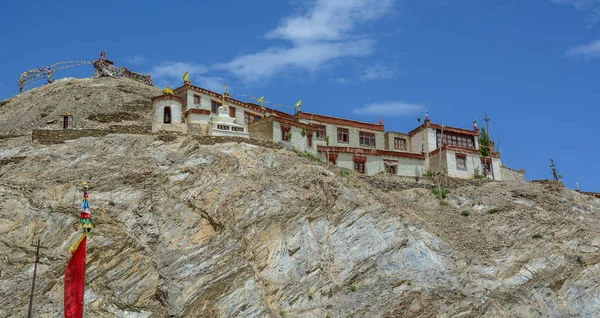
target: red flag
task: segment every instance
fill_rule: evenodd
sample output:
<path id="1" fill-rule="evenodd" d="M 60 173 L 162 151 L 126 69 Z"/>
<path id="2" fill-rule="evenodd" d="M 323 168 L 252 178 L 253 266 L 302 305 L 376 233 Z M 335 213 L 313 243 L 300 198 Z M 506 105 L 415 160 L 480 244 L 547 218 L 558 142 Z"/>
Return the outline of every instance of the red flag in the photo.
<path id="1" fill-rule="evenodd" d="M 81 237 L 70 249 L 72 256 L 68 263 L 65 271 L 64 286 L 64 318 L 81 318 L 83 310 L 84 284 L 86 252 L 86 236 L 84 231 Z"/>

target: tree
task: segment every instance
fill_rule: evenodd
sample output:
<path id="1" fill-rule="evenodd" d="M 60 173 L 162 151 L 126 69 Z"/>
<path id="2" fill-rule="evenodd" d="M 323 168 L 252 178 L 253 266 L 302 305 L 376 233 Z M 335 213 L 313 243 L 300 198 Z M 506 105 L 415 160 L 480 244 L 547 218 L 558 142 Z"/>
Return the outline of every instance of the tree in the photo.
<path id="1" fill-rule="evenodd" d="M 483 129 L 482 127 L 479 139 L 479 144 L 480 152 L 481 156 L 486 157 L 490 156 L 489 155 L 490 150 L 489 147 L 489 137 L 484 127 Z"/>

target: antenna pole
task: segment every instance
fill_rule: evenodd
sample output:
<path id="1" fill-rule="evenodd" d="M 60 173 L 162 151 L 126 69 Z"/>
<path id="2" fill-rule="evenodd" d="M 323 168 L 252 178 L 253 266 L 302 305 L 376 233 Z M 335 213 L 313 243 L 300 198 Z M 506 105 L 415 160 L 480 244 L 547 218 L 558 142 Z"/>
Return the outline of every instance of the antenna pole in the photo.
<path id="1" fill-rule="evenodd" d="M 28 312 L 28 318 L 32 318 L 32 309 L 33 299 L 35 288 L 35 281 L 36 277 L 37 265 L 39 261 L 39 249 L 42 248 L 47 248 L 45 247 L 40 245 L 40 240 L 38 237 L 37 242 L 37 244 L 33 245 L 33 244 L 30 246 L 36 247 L 36 255 L 34 268 L 32 286 L 30 296 Z"/>

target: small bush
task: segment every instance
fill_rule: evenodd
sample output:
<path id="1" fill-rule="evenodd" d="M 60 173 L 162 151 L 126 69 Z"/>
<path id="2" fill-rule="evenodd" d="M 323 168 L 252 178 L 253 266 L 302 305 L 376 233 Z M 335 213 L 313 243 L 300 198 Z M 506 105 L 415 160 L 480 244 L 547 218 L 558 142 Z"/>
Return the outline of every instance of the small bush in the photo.
<path id="1" fill-rule="evenodd" d="M 330 143 L 330 139 L 329 136 L 326 136 L 325 139 L 327 145 L 331 144 Z"/>
<path id="2" fill-rule="evenodd" d="M 279 315 L 282 317 L 286 317 L 286 313 L 285 310 L 279 310 Z"/>
<path id="3" fill-rule="evenodd" d="M 357 288 L 357 285 L 354 284 L 350 286 L 350 290 L 353 292 L 357 290 L 358 286 Z"/>
<path id="4" fill-rule="evenodd" d="M 412 283 L 409 279 L 406 283 L 408 286 L 412 285 Z"/>
<path id="5" fill-rule="evenodd" d="M 340 175 L 344 177 L 345 177 L 349 176 L 349 172 L 345 170 L 340 170 Z"/>
<path id="6" fill-rule="evenodd" d="M 444 200 L 441 200 L 439 201 L 440 205 L 446 206 L 450 204 L 448 202 Z"/>
<path id="7" fill-rule="evenodd" d="M 438 198 L 445 199 L 449 191 L 445 188 L 434 188 L 432 191 L 434 195 L 436 195 Z"/>
<path id="8" fill-rule="evenodd" d="M 301 136 L 304 137 L 306 136 L 306 132 L 305 128 L 302 128 L 301 131 Z"/>
<path id="9" fill-rule="evenodd" d="M 313 298 L 314 294 L 314 293 L 312 290 L 308 292 L 308 296 L 311 300 Z"/>
<path id="10" fill-rule="evenodd" d="M 539 239 L 543 237 L 541 234 L 537 233 L 538 234 L 535 234 L 531 237 L 534 239 Z"/>
<path id="11" fill-rule="evenodd" d="M 487 214 L 494 214 L 500 212 L 500 210 L 496 208 L 491 208 L 493 209 L 489 209 L 487 212 Z"/>
<path id="12" fill-rule="evenodd" d="M 426 171 L 423 175 L 425 177 L 433 177 L 434 173 L 433 175 L 433 172 L 429 171 Z"/>
<path id="13" fill-rule="evenodd" d="M 463 210 L 461 213 L 462 216 L 469 216 L 470 214 L 471 213 L 467 210 Z"/>
<path id="14" fill-rule="evenodd" d="M 111 206 L 115 206 L 115 202 L 114 201 L 110 201 L 109 204 Z"/>

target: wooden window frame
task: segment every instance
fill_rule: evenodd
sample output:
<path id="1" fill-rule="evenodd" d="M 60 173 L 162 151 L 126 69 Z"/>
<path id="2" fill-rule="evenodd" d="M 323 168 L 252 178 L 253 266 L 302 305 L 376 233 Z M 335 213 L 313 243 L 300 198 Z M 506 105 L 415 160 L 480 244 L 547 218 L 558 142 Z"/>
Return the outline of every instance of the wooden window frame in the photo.
<path id="1" fill-rule="evenodd" d="M 444 145 L 448 145 L 468 149 L 475 149 L 475 144 L 473 136 L 456 133 L 450 132 L 444 132 L 442 140 L 441 130 L 437 130 L 437 134 L 436 139 L 438 144 L 438 148 Z"/>
<path id="2" fill-rule="evenodd" d="M 349 129 L 347 128 L 342 128 L 338 127 L 337 130 L 337 142 L 340 143 L 344 143 L 348 144 L 349 142 Z M 346 141 L 343 141 L 343 136 L 346 136 Z"/>
<path id="3" fill-rule="evenodd" d="M 456 160 L 456 169 L 459 171 L 468 171 L 467 161 L 467 157 L 466 154 L 461 154 L 457 153 L 455 156 Z M 464 168 L 462 168 L 459 166 L 459 162 L 462 162 L 460 161 L 464 162 Z"/>
<path id="4" fill-rule="evenodd" d="M 195 94 L 193 95 L 194 99 L 194 104 L 196 105 L 200 105 L 201 103 L 201 95 Z"/>
<path id="5" fill-rule="evenodd" d="M 338 156 L 338 154 L 328 154 L 328 161 L 334 165 L 336 165 L 337 160 Z"/>
<path id="6" fill-rule="evenodd" d="M 407 139 L 405 138 L 398 137 L 394 137 L 394 149 L 405 150 L 407 150 Z M 402 141 L 403 143 L 399 142 Z"/>
<path id="7" fill-rule="evenodd" d="M 353 159 L 353 164 L 354 170 L 362 174 L 366 174 L 366 165 L 367 157 L 361 156 L 353 156 L 352 161 Z"/>
<path id="8" fill-rule="evenodd" d="M 311 132 L 307 131 L 306 134 L 306 138 L 307 146 L 308 148 L 312 148 L 313 145 L 312 140 L 313 136 L 313 132 Z"/>
<path id="9" fill-rule="evenodd" d="M 222 104 L 222 103 L 217 101 L 211 100 L 211 113 L 216 114 L 218 114 L 218 108 L 223 105 Z"/>
<path id="10" fill-rule="evenodd" d="M 281 129 L 281 137 L 282 141 L 291 141 L 291 138 L 288 138 L 288 134 L 291 130 L 291 126 L 285 125 L 280 125 Z"/>
<path id="11" fill-rule="evenodd" d="M 236 118 L 236 108 L 234 107 L 229 106 L 229 116 L 233 118 Z"/>
<path id="12" fill-rule="evenodd" d="M 363 147 L 376 148 L 376 135 L 373 133 L 361 131 L 359 131 L 359 145 Z"/>
<path id="13" fill-rule="evenodd" d="M 325 125 L 317 125 L 316 136 L 317 139 L 321 139 L 322 140 L 326 139 L 327 133 L 327 126 Z"/>

